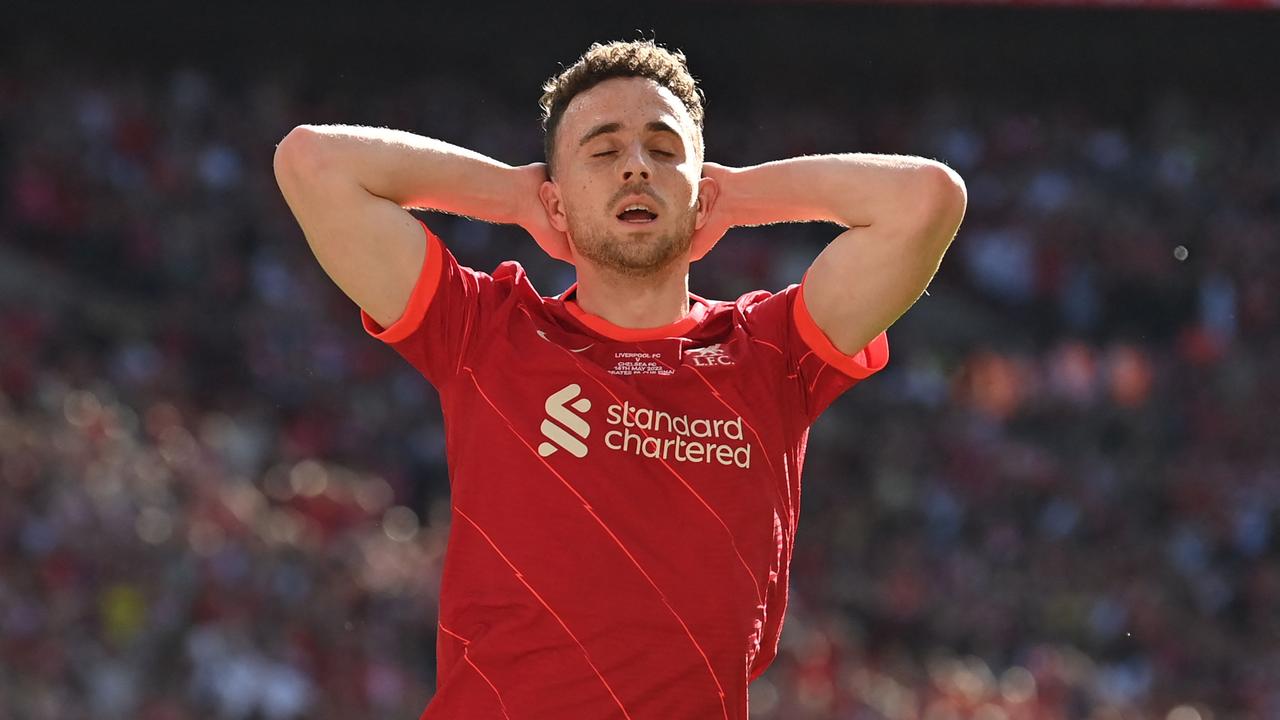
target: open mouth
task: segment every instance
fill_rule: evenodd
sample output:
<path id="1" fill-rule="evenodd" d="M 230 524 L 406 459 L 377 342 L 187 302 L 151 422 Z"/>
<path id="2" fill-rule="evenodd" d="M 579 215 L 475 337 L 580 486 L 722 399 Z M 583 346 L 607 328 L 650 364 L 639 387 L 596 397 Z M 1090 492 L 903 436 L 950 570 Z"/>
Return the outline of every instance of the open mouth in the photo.
<path id="1" fill-rule="evenodd" d="M 616 216 L 623 223 L 642 225 L 654 222 L 657 218 L 657 214 L 645 208 L 639 207 L 626 208 Z"/>

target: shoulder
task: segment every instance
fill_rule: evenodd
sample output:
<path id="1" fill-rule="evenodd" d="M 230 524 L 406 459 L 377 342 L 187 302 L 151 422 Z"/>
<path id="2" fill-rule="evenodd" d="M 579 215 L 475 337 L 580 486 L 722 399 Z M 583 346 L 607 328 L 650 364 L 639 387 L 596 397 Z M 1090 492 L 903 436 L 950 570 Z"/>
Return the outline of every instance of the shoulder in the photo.
<path id="1" fill-rule="evenodd" d="M 759 289 L 746 292 L 731 300 L 715 300 L 707 298 L 699 297 L 708 307 L 707 316 L 712 316 L 724 314 L 743 316 L 765 309 L 774 304 L 785 304 L 790 301 L 795 291 L 799 286 L 794 284 L 778 291 Z"/>
<path id="2" fill-rule="evenodd" d="M 727 337 L 736 335 L 756 341 L 761 341 L 777 350 L 786 344 L 791 333 L 794 304 L 798 285 L 792 285 L 777 291 L 759 290 L 748 291 L 731 300 L 708 300 L 709 310 L 702 326 L 705 335 L 711 337 Z"/>
<path id="3" fill-rule="evenodd" d="M 504 298 L 508 297 L 526 302 L 538 303 L 542 300 L 523 266 L 516 260 L 507 260 L 498 264 L 492 273 L 476 272 L 482 285 L 487 285 L 491 294 Z"/>
<path id="4" fill-rule="evenodd" d="M 785 324 L 792 310 L 799 284 L 793 284 L 777 291 L 760 289 L 744 293 L 734 300 L 724 302 L 727 308 L 739 322 L 748 326 L 754 325 L 780 323 Z"/>
<path id="5" fill-rule="evenodd" d="M 513 259 L 499 263 L 490 273 L 454 262 L 446 264 L 444 280 L 451 303 L 446 303 L 446 308 L 459 311 L 479 311 L 484 318 L 501 322 L 499 318 L 519 307 L 538 307 L 542 300 L 522 265 Z"/>
<path id="6" fill-rule="evenodd" d="M 733 301 L 733 305 L 744 312 L 755 309 L 760 305 L 769 301 L 780 302 L 786 302 L 799 284 L 792 284 L 778 291 L 773 291 L 761 289 L 746 292 Z"/>

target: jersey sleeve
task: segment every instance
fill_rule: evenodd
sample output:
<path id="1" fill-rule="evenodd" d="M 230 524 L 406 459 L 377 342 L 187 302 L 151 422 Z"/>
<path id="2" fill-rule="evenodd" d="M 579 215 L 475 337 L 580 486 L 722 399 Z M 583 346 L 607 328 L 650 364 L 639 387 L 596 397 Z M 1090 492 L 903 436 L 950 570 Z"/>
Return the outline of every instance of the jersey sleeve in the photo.
<path id="1" fill-rule="evenodd" d="M 846 354 L 836 347 L 813 319 L 804 303 L 802 291 L 803 280 L 748 306 L 747 313 L 749 330 L 755 338 L 773 346 L 782 353 L 790 377 L 798 387 L 807 420 L 811 423 L 841 394 L 885 367 L 889 357 L 887 333 L 883 331 L 855 354 Z"/>
<path id="2" fill-rule="evenodd" d="M 485 316 L 485 304 L 494 298 L 494 279 L 489 275 L 460 264 L 436 234 L 420 219 L 428 243 L 424 261 L 402 316 L 385 329 L 361 308 L 360 315 L 364 330 L 373 337 L 389 345 L 439 390 L 459 373 L 467 353 L 469 340 Z"/>

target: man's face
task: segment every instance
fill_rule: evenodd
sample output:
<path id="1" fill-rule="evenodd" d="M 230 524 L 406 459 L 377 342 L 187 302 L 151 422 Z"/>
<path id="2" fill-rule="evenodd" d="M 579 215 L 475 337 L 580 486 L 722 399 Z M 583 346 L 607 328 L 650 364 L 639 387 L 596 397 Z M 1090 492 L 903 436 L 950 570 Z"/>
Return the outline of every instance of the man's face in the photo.
<path id="1" fill-rule="evenodd" d="M 555 141 L 556 192 L 545 186 L 543 196 L 552 224 L 568 234 L 577 255 L 600 267 L 631 277 L 650 276 L 687 257 L 699 212 L 697 207 L 701 162 L 696 153 L 694 124 L 682 102 L 664 87 L 646 78 L 610 78 L 573 98 L 561 118 Z M 642 206 L 646 209 L 626 211 L 630 206 Z"/>

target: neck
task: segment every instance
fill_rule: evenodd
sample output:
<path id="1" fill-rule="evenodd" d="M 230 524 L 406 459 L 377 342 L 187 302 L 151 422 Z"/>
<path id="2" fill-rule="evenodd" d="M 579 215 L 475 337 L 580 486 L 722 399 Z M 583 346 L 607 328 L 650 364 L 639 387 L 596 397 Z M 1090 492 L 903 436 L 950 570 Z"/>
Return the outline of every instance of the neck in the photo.
<path id="1" fill-rule="evenodd" d="M 659 327 L 680 321 L 690 314 L 688 290 L 688 263 L 676 263 L 674 267 L 651 276 L 639 278 L 621 275 L 608 270 L 590 267 L 583 263 L 578 266 L 578 283 L 575 295 L 577 303 L 583 311 L 601 317 L 619 327 L 636 329 Z"/>

